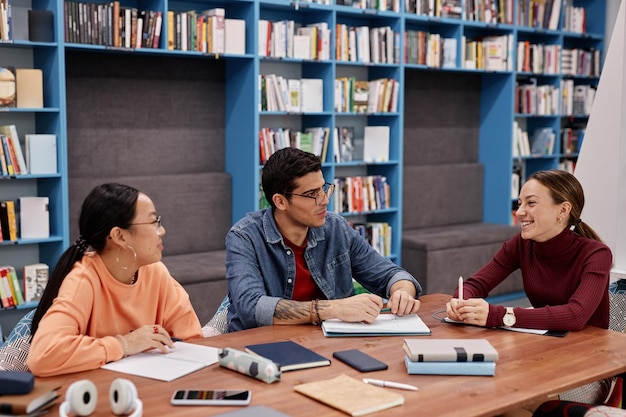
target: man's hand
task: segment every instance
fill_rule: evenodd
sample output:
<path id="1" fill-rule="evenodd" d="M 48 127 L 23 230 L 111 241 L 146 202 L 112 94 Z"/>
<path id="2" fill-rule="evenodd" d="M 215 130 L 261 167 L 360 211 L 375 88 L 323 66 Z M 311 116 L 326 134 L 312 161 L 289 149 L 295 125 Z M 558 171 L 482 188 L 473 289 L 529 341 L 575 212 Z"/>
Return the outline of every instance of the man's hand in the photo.
<path id="1" fill-rule="evenodd" d="M 421 302 L 415 298 L 415 288 L 412 282 L 404 280 L 401 280 L 392 285 L 390 292 L 390 297 L 388 303 L 388 307 L 390 307 L 392 313 L 401 316 L 417 313 L 421 305 Z"/>
<path id="2" fill-rule="evenodd" d="M 319 301 L 319 308 L 321 319 L 332 318 L 336 318 L 348 322 L 361 322 L 372 323 L 377 317 L 383 305 L 382 297 L 372 294 L 359 294 L 354 296 L 342 299 L 325 301 Z"/>

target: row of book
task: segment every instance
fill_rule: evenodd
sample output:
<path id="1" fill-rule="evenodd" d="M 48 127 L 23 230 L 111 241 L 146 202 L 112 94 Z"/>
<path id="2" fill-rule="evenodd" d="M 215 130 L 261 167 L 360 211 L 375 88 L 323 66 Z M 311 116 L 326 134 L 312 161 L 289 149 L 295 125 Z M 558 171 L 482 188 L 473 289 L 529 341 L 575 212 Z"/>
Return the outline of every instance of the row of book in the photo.
<path id="1" fill-rule="evenodd" d="M 556 137 L 556 133 L 553 129 L 548 127 L 535 129 L 530 140 L 527 131 L 521 128 L 515 120 L 514 122 L 513 149 L 513 157 L 544 156 L 549 155 L 553 155 L 555 147 Z"/>
<path id="2" fill-rule="evenodd" d="M 383 11 L 391 11 L 400 12 L 400 0 L 335 0 L 335 4 L 340 5 L 351 6 L 356 8 L 365 9 L 371 9 Z"/>
<path id="3" fill-rule="evenodd" d="M 388 78 L 380 78 L 368 81 L 362 80 L 358 80 L 354 77 L 340 77 L 335 80 L 334 99 L 334 110 L 337 112 L 351 112 L 364 114 L 397 112 L 400 87 L 399 81 Z"/>
<path id="4" fill-rule="evenodd" d="M 390 208 L 390 187 L 385 176 L 379 175 L 370 175 L 368 176 L 358 176 L 340 177 L 334 178 L 335 192 L 333 198 L 333 211 L 340 213 L 362 213 Z"/>
<path id="5" fill-rule="evenodd" d="M 361 26 L 355 27 L 344 24 L 336 24 L 336 38 L 335 59 L 339 61 L 371 63 L 379 64 L 381 63 L 396 64 L 400 62 L 400 38 L 399 33 L 394 31 L 390 26 L 377 27 Z"/>
<path id="6" fill-rule="evenodd" d="M 559 114 L 559 107 L 561 100 L 560 87 L 552 85 L 537 85 L 536 79 L 532 78 L 526 82 L 522 81 L 516 81 L 514 109 L 515 113 L 538 115 L 555 115 Z"/>
<path id="7" fill-rule="evenodd" d="M 40 299 L 47 284 L 49 275 L 49 268 L 47 264 L 40 263 L 25 265 L 23 268 L 23 285 L 20 284 L 15 268 L 9 265 L 5 266 L 0 266 L 0 300 L 2 308 L 14 308 L 27 302 L 36 301 Z"/>
<path id="8" fill-rule="evenodd" d="M 259 86 L 260 90 L 260 96 L 259 111 L 274 111 L 293 112 L 297 113 L 304 112 L 322 112 L 324 99 L 323 80 L 311 78 L 292 79 L 288 79 L 280 75 L 272 74 L 261 74 Z"/>
<path id="9" fill-rule="evenodd" d="M 513 24 L 513 18 L 514 4 L 513 0 L 468 0 L 465 4 L 464 14 L 464 19 L 491 24 L 499 23 L 506 24 Z"/>
<path id="10" fill-rule="evenodd" d="M 561 12 L 562 0 L 518 0 L 518 25 L 545 29 L 558 30 Z"/>
<path id="11" fill-rule="evenodd" d="M 424 65 L 434 68 L 453 68 L 457 67 L 457 42 L 456 38 L 443 38 L 440 34 L 423 31 L 417 31 L 409 30 L 405 32 L 405 51 L 405 63 L 411 64 Z"/>
<path id="12" fill-rule="evenodd" d="M 158 48 L 163 22 L 163 12 L 151 10 L 140 10 L 134 7 L 123 7 L 118 0 L 102 4 L 79 2 L 64 2 L 64 36 L 66 42 L 99 45 L 128 48 Z"/>
<path id="13" fill-rule="evenodd" d="M 56 135 L 52 134 L 29 134 L 25 135 L 25 145 L 23 150 L 17 130 L 16 125 L 2 125 L 0 128 L 0 176 L 13 176 L 31 174 L 52 174 L 57 173 L 57 158 Z"/>
<path id="14" fill-rule="evenodd" d="M 259 130 L 260 163 L 264 164 L 271 155 L 278 150 L 288 147 L 294 147 L 318 155 L 324 163 L 327 157 L 329 144 L 332 141 L 335 162 L 344 162 L 361 161 L 369 163 L 384 162 L 389 161 L 390 130 L 388 126 L 365 126 L 362 138 L 355 138 L 355 126 L 341 126 L 333 129 L 326 127 L 311 127 L 301 131 L 285 127 L 272 128 L 268 127 Z"/>
<path id="15" fill-rule="evenodd" d="M 584 7 L 577 7 L 571 4 L 568 4 L 565 9 L 563 27 L 565 31 L 577 33 L 586 33 L 586 11 Z M 568 2 L 571 3 L 571 0 Z"/>
<path id="16" fill-rule="evenodd" d="M 330 60 L 330 49 L 331 31 L 326 22 L 313 23 L 306 25 L 290 20 L 271 21 L 263 19 L 259 20 L 258 29 L 258 52 L 260 56 L 279 58 L 286 58 L 320 60 Z"/>
<path id="17" fill-rule="evenodd" d="M 259 133 L 260 153 L 260 163 L 264 164 L 270 156 L 278 150 L 289 147 L 293 147 L 315 154 L 325 161 L 329 141 L 330 129 L 322 127 L 316 127 L 308 128 L 304 131 L 299 131 L 289 128 L 271 128 L 267 127 L 261 129 Z"/>
<path id="18" fill-rule="evenodd" d="M 576 49 L 563 49 L 561 55 L 561 73 L 565 75 L 578 75 L 592 77 L 599 77 L 601 69 L 601 52 L 592 47 L 588 50 Z"/>
<path id="19" fill-rule="evenodd" d="M 392 226 L 385 222 L 370 222 L 366 223 L 352 223 L 351 225 L 374 249 L 377 252 L 381 255 L 387 257 L 391 256 Z"/>
<path id="20" fill-rule="evenodd" d="M 517 72 L 529 72 L 541 74 L 557 74 L 560 72 L 562 56 L 561 53 L 561 45 L 539 44 L 532 44 L 528 41 L 520 41 L 517 45 Z"/>
<path id="21" fill-rule="evenodd" d="M 14 200 L 0 200 L 0 242 L 5 241 L 15 241 L 19 239 L 31 239 L 48 238 L 50 234 L 49 217 L 49 197 L 24 196 Z"/>
<path id="22" fill-rule="evenodd" d="M 487 339 L 436 339 L 412 338 L 404 339 L 403 348 L 405 355 L 405 364 L 408 374 L 460 375 L 476 375 L 491 376 L 495 375 L 496 363 L 500 355 Z"/>
<path id="23" fill-rule="evenodd" d="M 572 79 L 561 80 L 562 101 L 561 106 L 561 115 L 589 115 L 591 110 L 597 89 L 593 86 L 580 84 L 579 85 L 575 85 Z"/>
<path id="24" fill-rule="evenodd" d="M 491 36 L 478 39 L 468 40 L 464 35 L 462 38 L 462 60 L 464 68 L 471 69 L 476 69 L 492 71 L 511 71 L 513 68 L 513 35 L 503 35 L 499 36 Z"/>
<path id="25" fill-rule="evenodd" d="M 31 68 L 18 68 L 11 66 L 0 66 L 0 107 L 33 108 L 44 108 L 43 91 L 43 73 L 41 69 Z"/>

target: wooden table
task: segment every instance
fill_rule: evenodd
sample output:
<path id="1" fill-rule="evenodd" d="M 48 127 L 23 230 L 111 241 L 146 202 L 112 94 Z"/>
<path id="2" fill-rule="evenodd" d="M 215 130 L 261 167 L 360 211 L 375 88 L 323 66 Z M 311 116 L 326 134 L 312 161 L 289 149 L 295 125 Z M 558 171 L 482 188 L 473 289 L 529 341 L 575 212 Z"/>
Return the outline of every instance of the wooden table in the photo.
<path id="1" fill-rule="evenodd" d="M 451 417 L 492 416 L 534 401 L 547 399 L 559 392 L 626 371 L 626 335 L 590 326 L 561 338 L 443 323 L 432 317 L 433 312 L 444 308 L 449 296 L 441 294 L 422 296 L 421 317 L 432 330 L 432 335 L 415 337 L 460 338 L 487 338 L 499 352 L 495 376 L 452 376 L 408 375 L 404 364 L 403 337 L 326 338 L 319 327 L 307 325 L 291 326 L 269 326 L 203 339 L 199 343 L 217 347 L 230 347 L 243 350 L 244 345 L 286 339 L 293 340 L 331 359 L 334 351 L 357 348 L 387 363 L 389 370 L 363 374 L 336 360 L 329 366 L 283 373 L 281 382 L 268 384 L 223 368 L 216 364 L 169 383 L 102 370 L 97 370 L 46 379 L 58 381 L 62 385 L 61 394 L 74 381 L 87 378 L 95 382 L 99 391 L 98 406 L 94 416 L 112 416 L 108 402 L 108 387 L 115 377 L 126 377 L 134 381 L 144 405 L 144 416 L 207 416 L 232 411 L 233 407 L 170 406 L 169 400 L 174 390 L 183 388 L 230 389 L 250 389 L 253 393 L 251 405 L 263 404 L 295 417 L 346 416 L 344 414 L 293 391 L 296 384 L 329 378 L 344 373 L 357 378 L 370 377 L 412 384 L 420 387 L 418 392 L 395 390 L 404 395 L 406 404 L 377 413 L 388 417 L 412 415 L 416 416 Z M 50 415 L 54 415 L 59 411 L 57 406 Z"/>

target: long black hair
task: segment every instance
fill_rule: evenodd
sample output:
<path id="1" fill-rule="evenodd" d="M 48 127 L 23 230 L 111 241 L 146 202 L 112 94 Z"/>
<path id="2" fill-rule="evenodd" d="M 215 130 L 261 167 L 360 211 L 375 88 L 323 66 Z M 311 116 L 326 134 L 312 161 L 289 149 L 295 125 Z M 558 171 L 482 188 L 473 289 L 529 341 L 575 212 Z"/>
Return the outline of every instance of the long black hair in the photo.
<path id="1" fill-rule="evenodd" d="M 79 221 L 79 236 L 73 244 L 62 254 L 53 271 L 39 303 L 32 322 L 31 337 L 36 333 L 39 323 L 57 296 L 61 285 L 64 279 L 71 270 L 74 264 L 81 259 L 89 246 L 98 253 L 105 248 L 107 239 L 111 230 L 115 227 L 128 228 L 136 214 L 136 207 L 139 191 L 132 187 L 115 183 L 106 183 L 95 187 L 87 196 L 82 205 Z"/>

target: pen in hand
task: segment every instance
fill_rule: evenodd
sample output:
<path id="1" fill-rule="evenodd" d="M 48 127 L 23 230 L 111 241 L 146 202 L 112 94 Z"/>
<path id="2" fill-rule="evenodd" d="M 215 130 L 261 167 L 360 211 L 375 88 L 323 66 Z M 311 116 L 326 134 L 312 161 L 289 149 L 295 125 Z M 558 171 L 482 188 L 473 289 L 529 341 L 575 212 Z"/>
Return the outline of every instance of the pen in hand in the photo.
<path id="1" fill-rule="evenodd" d="M 419 389 L 417 387 L 412 385 L 395 382 L 376 379 L 364 378 L 363 381 L 365 383 L 382 387 L 385 387 L 401 389 L 407 390 L 416 391 Z"/>
<path id="2" fill-rule="evenodd" d="M 461 275 L 458 280 L 458 298 L 459 300 L 463 300 L 464 299 L 463 290 L 463 279 Z"/>

